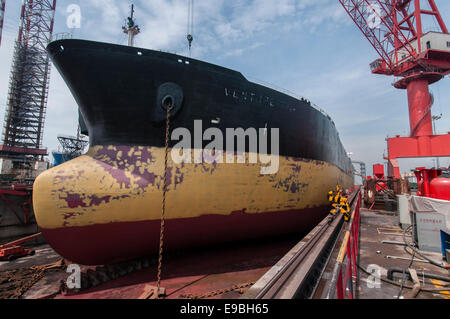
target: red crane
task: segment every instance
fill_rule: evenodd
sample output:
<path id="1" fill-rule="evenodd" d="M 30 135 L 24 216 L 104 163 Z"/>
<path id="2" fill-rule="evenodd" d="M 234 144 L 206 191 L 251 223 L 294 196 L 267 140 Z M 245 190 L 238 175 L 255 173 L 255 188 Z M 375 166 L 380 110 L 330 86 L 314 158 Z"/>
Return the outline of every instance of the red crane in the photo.
<path id="1" fill-rule="evenodd" d="M 371 64 L 372 73 L 394 76 L 402 78 L 394 84 L 395 88 L 407 90 L 410 126 L 411 133 L 409 137 L 397 137 L 387 139 L 388 147 L 388 177 L 401 178 L 397 158 L 427 157 L 437 157 L 450 156 L 450 133 L 445 135 L 433 135 L 431 109 L 433 98 L 429 91 L 429 85 L 441 80 L 444 76 L 450 74 L 450 35 L 434 0 L 421 1 L 417 0 L 338 0 L 381 57 Z M 434 20 L 439 30 L 425 33 L 422 24 L 425 17 Z"/>

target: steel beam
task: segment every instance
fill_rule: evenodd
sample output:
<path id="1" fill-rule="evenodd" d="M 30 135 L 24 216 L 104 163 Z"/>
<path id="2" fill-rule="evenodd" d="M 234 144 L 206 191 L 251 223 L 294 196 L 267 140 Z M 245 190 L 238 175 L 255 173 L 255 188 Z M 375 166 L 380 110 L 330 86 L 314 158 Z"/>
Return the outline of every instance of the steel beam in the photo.
<path id="1" fill-rule="evenodd" d="M 388 157 L 384 158 L 388 161 L 388 176 L 390 177 L 401 178 L 397 160 L 399 158 L 412 158 L 435 157 L 446 157 L 450 156 L 450 131 L 449 134 L 443 135 L 436 135 L 413 137 L 400 137 L 390 138 L 387 140 L 388 148 Z"/>

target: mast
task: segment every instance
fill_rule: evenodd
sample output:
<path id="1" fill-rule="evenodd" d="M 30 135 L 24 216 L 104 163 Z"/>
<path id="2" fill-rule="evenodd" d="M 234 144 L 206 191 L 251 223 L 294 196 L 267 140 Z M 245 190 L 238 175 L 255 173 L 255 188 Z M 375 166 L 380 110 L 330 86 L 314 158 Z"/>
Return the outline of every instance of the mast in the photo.
<path id="1" fill-rule="evenodd" d="M 194 30 L 194 0 L 189 0 L 188 7 L 188 12 L 187 31 L 187 37 L 189 49 L 189 54 L 190 56 L 191 52 L 192 43 L 194 39 L 193 34 Z"/>
<path id="2" fill-rule="evenodd" d="M 134 37 L 140 33 L 140 29 L 138 25 L 136 25 L 134 17 L 134 4 L 132 4 L 131 7 L 131 11 L 130 15 L 127 19 L 126 25 L 122 27 L 124 33 L 128 35 L 128 46 L 134 46 Z"/>

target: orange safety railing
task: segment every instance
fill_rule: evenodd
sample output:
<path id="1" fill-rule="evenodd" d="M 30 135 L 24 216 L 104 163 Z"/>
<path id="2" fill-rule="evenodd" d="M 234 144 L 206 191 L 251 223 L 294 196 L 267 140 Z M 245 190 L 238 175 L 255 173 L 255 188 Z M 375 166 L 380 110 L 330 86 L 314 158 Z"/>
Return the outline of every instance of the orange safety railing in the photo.
<path id="1" fill-rule="evenodd" d="M 353 206 L 352 214 L 339 252 L 331 281 L 330 288 L 327 298 L 334 299 L 354 299 L 355 295 L 354 283 L 355 283 L 358 277 L 359 240 L 360 224 L 361 192 L 359 189 L 358 191 L 356 202 Z"/>

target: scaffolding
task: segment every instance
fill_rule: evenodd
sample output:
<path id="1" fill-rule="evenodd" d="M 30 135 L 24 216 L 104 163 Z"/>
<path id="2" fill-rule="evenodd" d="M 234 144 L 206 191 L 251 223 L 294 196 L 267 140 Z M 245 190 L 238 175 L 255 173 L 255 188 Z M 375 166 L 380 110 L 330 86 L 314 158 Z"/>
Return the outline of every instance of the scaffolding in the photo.
<path id="1" fill-rule="evenodd" d="M 68 161 L 72 159 L 82 155 L 86 147 L 89 143 L 81 133 L 80 127 L 78 127 L 77 135 L 76 137 L 72 136 L 59 135 L 58 140 L 62 148 L 62 157 L 63 161 Z"/>
<path id="2" fill-rule="evenodd" d="M 50 68 L 50 62 L 45 48 L 52 38 L 56 0 L 23 0 L 18 38 L 16 42 L 10 78 L 7 111 L 5 115 L 3 139 L 3 143 L 0 147 L 0 156 L 18 161 L 29 162 L 38 160 L 47 154 L 47 150 L 42 149 L 42 142 L 48 92 Z"/>
<path id="3" fill-rule="evenodd" d="M 360 165 L 360 172 L 359 174 L 355 173 L 357 175 L 361 177 L 363 182 L 364 184 L 364 182 L 367 178 L 366 168 L 366 164 L 364 162 L 356 161 L 352 161 L 352 164 L 356 164 Z"/>

